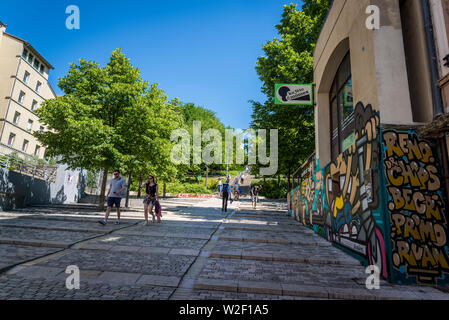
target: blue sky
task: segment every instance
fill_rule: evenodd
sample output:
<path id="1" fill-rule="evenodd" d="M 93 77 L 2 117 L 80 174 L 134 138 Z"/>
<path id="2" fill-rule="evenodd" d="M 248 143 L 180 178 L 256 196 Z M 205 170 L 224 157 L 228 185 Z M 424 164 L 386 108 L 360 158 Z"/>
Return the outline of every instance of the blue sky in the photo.
<path id="1" fill-rule="evenodd" d="M 251 105 L 248 100 L 264 101 L 264 95 L 259 91 L 262 84 L 258 78 L 255 68 L 257 58 L 263 54 L 262 45 L 277 36 L 274 25 L 279 23 L 284 5 L 293 1 L 275 0 L 234 0 L 108 1 L 81 0 L 61 1 L 30 1 L 2 0 L 0 4 L 0 20 L 8 25 L 7 32 L 26 40 L 34 46 L 55 68 L 50 75 L 50 83 L 58 94 L 62 93 L 57 86 L 58 79 L 67 73 L 70 62 L 77 62 L 79 58 L 96 61 L 104 65 L 112 51 L 120 46 L 134 65 L 140 69 L 143 78 L 151 83 L 158 83 L 170 98 L 179 97 L 181 101 L 194 103 L 215 111 L 223 123 L 238 129 L 247 129 L 251 120 Z M 67 5 L 77 5 L 80 10 L 80 30 L 69 30 L 64 26 L 68 16 L 65 12 Z"/>

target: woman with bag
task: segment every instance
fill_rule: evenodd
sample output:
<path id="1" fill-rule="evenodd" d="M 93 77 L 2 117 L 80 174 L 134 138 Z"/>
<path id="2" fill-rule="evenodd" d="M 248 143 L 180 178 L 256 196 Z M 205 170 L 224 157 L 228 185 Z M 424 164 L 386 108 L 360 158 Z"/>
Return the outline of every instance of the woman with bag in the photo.
<path id="1" fill-rule="evenodd" d="M 155 220 L 155 215 L 153 212 L 153 207 L 155 206 L 156 202 L 158 199 L 158 186 L 155 182 L 153 176 L 149 176 L 149 177 L 145 183 L 141 185 L 142 188 L 145 187 L 146 193 L 145 199 L 143 200 L 144 206 L 145 225 L 147 226 L 149 224 L 148 221 L 148 213 L 149 211 L 152 216 L 152 221 L 154 224 Z M 158 219 L 159 221 L 159 216 Z"/>

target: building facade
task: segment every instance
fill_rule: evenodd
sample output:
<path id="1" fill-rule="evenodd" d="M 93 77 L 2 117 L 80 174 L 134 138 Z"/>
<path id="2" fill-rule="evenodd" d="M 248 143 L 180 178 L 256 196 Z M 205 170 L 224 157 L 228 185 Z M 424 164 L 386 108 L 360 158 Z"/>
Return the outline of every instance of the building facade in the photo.
<path id="1" fill-rule="evenodd" d="M 9 154 L 16 151 L 22 158 L 35 156 L 41 159 L 45 157 L 45 148 L 39 144 L 38 140 L 33 136 L 33 132 L 45 130 L 35 113 L 44 100 L 55 98 L 56 96 L 48 81 L 50 72 L 53 68 L 28 42 L 10 34 L 6 33 L 6 25 L 0 22 L 0 146 L 0 154 Z"/>
<path id="2" fill-rule="evenodd" d="M 316 152 L 298 172 L 297 186 L 289 193 L 290 211 L 295 217 L 340 248 L 357 258 L 365 264 L 377 266 L 379 273 L 389 281 L 399 283 L 439 285 L 449 283 L 448 212 L 448 162 L 449 62 L 448 36 L 449 32 L 449 0 L 334 0 L 320 34 L 314 53 Z M 376 18 L 376 12 L 380 21 L 379 28 L 372 28 L 369 22 Z"/>

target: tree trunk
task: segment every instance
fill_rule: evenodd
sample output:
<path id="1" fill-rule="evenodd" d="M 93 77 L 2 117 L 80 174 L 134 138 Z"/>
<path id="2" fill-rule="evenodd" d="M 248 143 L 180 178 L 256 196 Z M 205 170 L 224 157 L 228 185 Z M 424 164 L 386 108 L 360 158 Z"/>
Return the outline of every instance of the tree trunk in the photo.
<path id="1" fill-rule="evenodd" d="M 280 188 L 281 183 L 280 179 L 280 175 L 278 172 L 278 188 Z"/>
<path id="2" fill-rule="evenodd" d="M 141 186 L 143 182 L 143 174 L 141 171 L 139 178 L 139 185 L 137 198 L 141 198 Z"/>
<path id="3" fill-rule="evenodd" d="M 108 174 L 108 168 L 106 168 L 103 170 L 103 174 L 101 188 L 99 199 L 99 205 L 98 207 L 99 211 L 104 211 L 105 196 L 105 192 L 107 180 Z"/>
<path id="4" fill-rule="evenodd" d="M 166 182 L 164 182 L 163 185 L 163 198 L 166 198 Z"/>
<path id="5" fill-rule="evenodd" d="M 129 206 L 129 196 L 132 180 L 132 171 L 129 172 L 128 181 L 126 197 L 125 207 L 128 208 Z"/>

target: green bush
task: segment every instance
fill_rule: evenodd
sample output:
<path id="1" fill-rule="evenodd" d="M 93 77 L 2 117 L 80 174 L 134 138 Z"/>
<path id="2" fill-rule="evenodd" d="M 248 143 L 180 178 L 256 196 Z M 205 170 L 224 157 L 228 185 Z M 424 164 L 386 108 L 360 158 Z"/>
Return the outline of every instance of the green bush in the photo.
<path id="1" fill-rule="evenodd" d="M 252 180 L 252 185 L 260 185 L 263 187 L 260 191 L 260 195 L 267 198 L 268 199 L 285 199 L 289 190 L 288 189 L 288 182 L 284 180 L 281 180 L 281 183 L 279 188 L 277 179 L 266 179 L 266 181 L 260 180 Z"/>
<path id="2" fill-rule="evenodd" d="M 214 193 L 212 192 L 205 187 L 203 183 L 199 184 L 200 183 L 187 183 L 174 182 L 170 183 L 167 183 L 167 187 L 166 192 L 168 193 L 175 194 L 179 193 L 194 194 L 210 194 Z"/>

